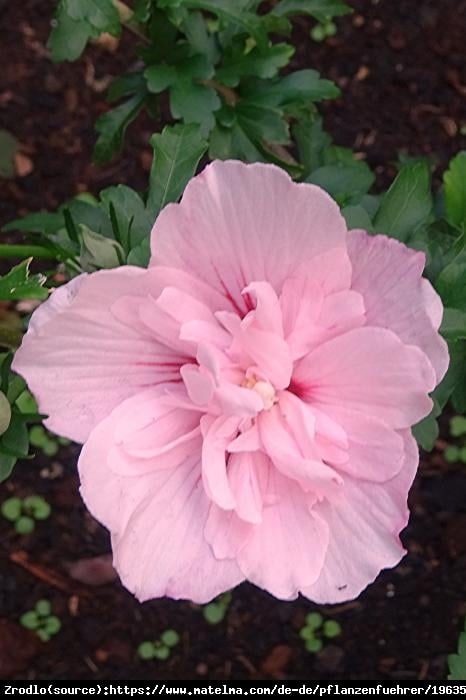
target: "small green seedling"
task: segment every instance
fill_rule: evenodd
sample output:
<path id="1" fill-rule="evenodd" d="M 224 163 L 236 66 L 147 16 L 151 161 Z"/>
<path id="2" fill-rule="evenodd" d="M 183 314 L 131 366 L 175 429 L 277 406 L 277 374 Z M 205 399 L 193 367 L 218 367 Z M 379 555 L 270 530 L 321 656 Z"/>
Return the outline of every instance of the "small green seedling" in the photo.
<path id="1" fill-rule="evenodd" d="M 204 606 L 202 611 L 204 619 L 211 625 L 215 625 L 221 623 L 225 617 L 232 599 L 232 594 L 229 592 L 223 594 L 210 603 Z"/>
<path id="2" fill-rule="evenodd" d="M 340 635 L 342 630 L 340 625 L 337 621 L 330 619 L 325 621 L 321 614 L 317 612 L 313 612 L 306 615 L 305 624 L 301 629 L 299 633 L 304 642 L 306 650 L 312 653 L 319 653 L 322 649 L 324 645 L 324 640 L 330 640 Z"/>
<path id="3" fill-rule="evenodd" d="M 466 417 L 458 415 L 451 418 L 450 423 L 450 435 L 454 438 L 459 439 L 460 445 L 448 445 L 444 451 L 444 457 L 447 462 L 452 463 L 461 462 L 466 463 Z"/>
<path id="4" fill-rule="evenodd" d="M 327 38 L 335 35 L 337 31 L 337 27 L 333 21 L 325 21 L 327 22 L 317 24 L 311 29 L 310 35 L 313 40 L 317 42 L 323 42 Z"/>
<path id="5" fill-rule="evenodd" d="M 30 534 L 35 528 L 35 522 L 47 519 L 51 513 L 51 508 L 47 501 L 42 497 L 37 495 L 32 495 L 22 499 L 15 497 L 10 498 L 3 502 L 0 509 L 3 517 L 13 523 L 17 533 L 21 535 Z"/>
<path id="6" fill-rule="evenodd" d="M 60 445 L 67 445 L 71 442 L 65 438 L 58 437 L 50 433 L 41 425 L 33 425 L 29 431 L 29 438 L 30 444 L 40 450 L 48 457 L 54 457 L 58 452 Z"/>
<path id="7" fill-rule="evenodd" d="M 35 632 L 42 642 L 47 642 L 61 630 L 61 622 L 59 618 L 52 614 L 52 607 L 50 601 L 46 599 L 40 599 L 36 604 L 33 610 L 28 611 L 20 617 L 20 624 L 27 629 Z"/>
<path id="8" fill-rule="evenodd" d="M 140 644 L 137 651 L 138 655 L 141 660 L 147 661 L 155 659 L 162 661 L 166 660 L 171 656 L 171 651 L 179 642 L 179 635 L 174 629 L 168 629 L 163 632 L 158 640 L 152 641 L 145 641 Z"/>

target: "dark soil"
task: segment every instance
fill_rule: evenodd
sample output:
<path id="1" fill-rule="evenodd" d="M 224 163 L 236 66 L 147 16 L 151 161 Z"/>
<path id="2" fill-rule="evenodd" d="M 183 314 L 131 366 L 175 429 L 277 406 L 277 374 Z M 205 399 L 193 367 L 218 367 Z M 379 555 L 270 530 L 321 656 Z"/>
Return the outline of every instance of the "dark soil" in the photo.
<path id="1" fill-rule="evenodd" d="M 466 467 L 446 465 L 441 454 L 446 442 L 439 441 L 435 452 L 422 458 L 420 472 L 411 494 L 412 518 L 403 536 L 408 555 L 395 570 L 385 572 L 357 601 L 319 611 L 339 621 L 344 632 L 317 656 L 307 653 L 298 634 L 306 613 L 316 608 L 306 599 L 284 604 L 248 584 L 237 588 L 225 622 L 209 627 L 197 606 L 167 599 L 140 605 L 116 582 L 98 586 L 85 585 L 68 576 L 68 563 L 109 552 L 108 534 L 86 513 L 79 497 L 75 468 L 77 448 L 65 448 L 51 461 L 42 456 L 18 466 L 12 479 L 0 488 L 0 497 L 41 493 L 52 504 L 52 515 L 30 535 L 21 538 L 3 518 L 0 523 L 0 676 L 21 679 L 267 679 L 445 679 L 447 653 L 453 651 L 466 609 Z M 465 126 L 464 29 L 466 3 L 455 0 L 353 0 L 356 14 L 341 21 L 339 35 L 321 46 L 307 40 L 309 25 L 303 22 L 296 31 L 297 52 L 294 67 L 314 67 L 343 86 L 343 98 L 323 106 L 326 125 L 337 141 L 364 154 L 385 182 L 400 151 L 413 155 L 430 154 L 442 168 L 462 145 L 460 130 Z M 54 3 L 50 0 L 25 0 L 21 3 L 0 3 L 3 19 L 0 36 L 4 59 L 0 76 L 0 127 L 12 131 L 21 143 L 22 168 L 31 172 L 0 183 L 0 218 L 4 221 L 38 208 L 51 208 L 82 190 L 97 191 L 107 184 L 126 181 L 136 188 L 144 186 L 152 155 L 147 145 L 152 126 L 146 117 L 130 128 L 123 157 L 100 169 L 89 165 L 94 136 L 92 124 L 105 107 L 104 90 L 109 77 L 130 66 L 132 37 L 125 37 L 117 54 L 93 46 L 77 64 L 52 66 L 44 49 Z M 45 644 L 18 625 L 18 618 L 41 598 L 49 598 L 64 627 L 58 635 Z M 141 662 L 135 653 L 139 642 L 156 638 L 167 628 L 178 630 L 182 642 L 167 662 Z"/>

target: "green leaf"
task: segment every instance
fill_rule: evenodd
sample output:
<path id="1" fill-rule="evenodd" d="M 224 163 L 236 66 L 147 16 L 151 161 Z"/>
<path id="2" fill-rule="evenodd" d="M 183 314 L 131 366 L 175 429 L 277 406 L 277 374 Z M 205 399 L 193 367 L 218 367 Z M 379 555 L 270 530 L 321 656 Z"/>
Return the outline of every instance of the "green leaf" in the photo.
<path id="1" fill-rule="evenodd" d="M 333 620 L 326 620 L 323 625 L 323 632 L 324 636 L 330 639 L 334 638 L 340 635 L 342 631 L 342 629 L 340 625 L 337 621 Z"/>
<path id="2" fill-rule="evenodd" d="M 262 104 L 247 100 L 241 100 L 236 107 L 237 122 L 247 136 L 254 142 L 260 142 L 264 141 L 281 144 L 287 144 L 290 142 L 289 129 L 288 125 L 284 118 L 283 111 L 279 108 Z"/>
<path id="3" fill-rule="evenodd" d="M 15 522 L 20 516 L 22 511 L 22 502 L 19 498 L 13 497 L 3 502 L 1 508 L 1 512 L 4 518 L 11 522 Z"/>
<path id="4" fill-rule="evenodd" d="M 456 446 L 448 446 L 444 451 L 443 455 L 445 459 L 448 463 L 455 463 L 459 461 L 460 457 L 460 449 Z"/>
<path id="5" fill-rule="evenodd" d="M 243 31 L 252 36 L 262 45 L 267 39 L 267 35 L 264 31 L 260 17 L 248 10 L 249 0 L 182 0 L 185 7 L 211 12 L 224 21 L 238 25 Z"/>
<path id="6" fill-rule="evenodd" d="M 144 72 L 144 76 L 147 82 L 147 87 L 149 91 L 157 94 L 165 90 L 174 83 L 176 82 L 177 76 L 177 72 L 175 66 L 164 64 L 150 65 Z"/>
<path id="7" fill-rule="evenodd" d="M 143 641 L 138 647 L 137 652 L 139 657 L 143 660 L 150 660 L 155 657 L 154 652 L 154 646 L 152 642 L 148 641 Z"/>
<path id="8" fill-rule="evenodd" d="M 94 158 L 97 163 L 102 163 L 110 159 L 121 149 L 125 132 L 128 126 L 137 116 L 143 107 L 146 97 L 145 93 L 138 93 L 117 107 L 100 116 L 96 122 L 95 127 L 99 134 L 94 151 Z"/>
<path id="9" fill-rule="evenodd" d="M 341 212 L 346 222 L 348 229 L 361 229 L 371 233 L 373 229 L 372 221 L 365 208 L 359 204 L 357 205 L 350 205 L 343 208 Z"/>
<path id="10" fill-rule="evenodd" d="M 254 100 L 256 102 L 266 103 L 272 106 L 289 106 L 296 104 L 303 106 L 315 102 L 327 99 L 334 99 L 340 95 L 340 90 L 333 82 L 320 78 L 320 74 L 316 71 L 311 69 L 302 69 L 285 76 L 266 81 L 262 81 L 251 79 L 247 81 L 241 91 L 241 95 Z"/>
<path id="11" fill-rule="evenodd" d="M 169 658 L 170 654 L 170 650 L 167 646 L 161 645 L 159 646 L 154 646 L 154 648 L 153 653 L 155 658 L 159 660 L 165 660 Z"/>
<path id="12" fill-rule="evenodd" d="M 49 294 L 48 290 L 43 287 L 46 280 L 46 276 L 39 274 L 29 276 L 29 268 L 32 258 L 29 258 L 11 269 L 8 273 L 0 278 L 0 300 L 7 300 L 38 299 L 43 300 L 47 298 Z"/>
<path id="13" fill-rule="evenodd" d="M 94 34 L 93 28 L 85 21 L 78 21 L 71 18 L 63 7 L 63 2 L 58 7 L 55 20 L 56 24 L 52 30 L 47 43 L 47 47 L 51 52 L 53 62 L 74 61 L 80 57 L 84 50 L 88 41 Z"/>
<path id="14" fill-rule="evenodd" d="M 125 185 L 119 185 L 103 190 L 100 194 L 101 201 L 110 216 L 110 208 L 112 205 L 116 220 L 121 237 L 119 241 L 125 251 L 128 252 L 134 247 L 138 246 L 144 239 L 149 238 L 151 229 L 154 221 L 146 209 L 143 201 L 139 194 Z"/>
<path id="15" fill-rule="evenodd" d="M 354 160 L 350 165 L 337 164 L 333 165 L 325 165 L 312 172 L 305 181 L 318 185 L 323 188 L 342 206 L 349 204 L 356 204 L 368 191 L 374 182 L 375 177 L 368 166 L 364 161 L 358 161 Z"/>
<path id="16" fill-rule="evenodd" d="M 1 452 L 1 445 L 0 447 L 0 483 L 4 482 L 11 474 L 14 466 L 17 460 L 15 456 L 7 454 Z"/>
<path id="17" fill-rule="evenodd" d="M 11 418 L 11 408 L 10 403 L 8 399 L 3 392 L 0 391 L 0 435 L 4 434 L 8 428 Z"/>
<path id="18" fill-rule="evenodd" d="M 448 340 L 455 340 L 462 339 L 466 340 L 466 311 L 446 307 L 444 311 L 442 323 L 440 329 L 441 334 Z"/>
<path id="19" fill-rule="evenodd" d="M 453 437 L 459 437 L 466 434 L 466 416 L 453 416 L 450 421 L 450 435 Z"/>
<path id="20" fill-rule="evenodd" d="M 101 269 L 109 269 L 117 267 L 123 263 L 124 257 L 124 250 L 118 242 L 96 233 L 83 224 L 80 224 L 81 243 L 80 258 L 80 264 L 83 271 L 92 272 Z"/>
<path id="21" fill-rule="evenodd" d="M 151 139 L 151 144 L 154 150 L 154 159 L 151 171 L 147 208 L 153 221 L 162 208 L 168 203 L 178 201 L 188 181 L 194 174 L 200 159 L 207 150 L 207 143 L 202 139 L 200 127 L 194 124 L 179 125 L 165 127 L 161 133 L 153 135 Z"/>
<path id="22" fill-rule="evenodd" d="M 310 629 L 315 630 L 319 629 L 322 625 L 323 621 L 323 618 L 321 614 L 317 612 L 311 612 L 306 617 L 306 624 Z"/>
<path id="23" fill-rule="evenodd" d="M 412 430 L 413 435 L 417 442 L 425 451 L 430 452 L 434 447 L 435 443 L 439 436 L 439 426 L 437 421 L 437 417 L 439 412 L 434 405 L 434 407 L 431 413 L 414 426 Z"/>
<path id="24" fill-rule="evenodd" d="M 264 79 L 275 77 L 279 69 L 287 65 L 295 50 L 294 47 L 286 43 L 272 44 L 264 49 L 260 49 L 256 47 L 246 54 L 244 51 L 224 55 L 223 64 L 216 72 L 216 79 L 226 85 L 234 87 L 239 83 L 242 77 L 249 76 L 253 76 Z"/>
<path id="25" fill-rule="evenodd" d="M 455 156 L 451 161 L 448 169 L 444 174 L 444 194 L 447 219 L 450 224 L 466 231 L 466 151 L 462 151 Z"/>
<path id="26" fill-rule="evenodd" d="M 12 412 L 12 417 L 8 428 L 0 438 L 0 452 L 5 453 L 16 458 L 27 457 L 29 448 L 29 437 L 26 422 L 22 416 L 16 412 Z"/>
<path id="27" fill-rule="evenodd" d="M 39 624 L 39 620 L 36 611 L 29 611 L 20 616 L 20 622 L 21 625 L 27 629 L 32 630 L 37 629 Z"/>
<path id="28" fill-rule="evenodd" d="M 18 143 L 15 137 L 8 131 L 0 128 L 0 178 L 13 178 L 15 175 L 15 166 L 14 157 L 18 149 Z"/>
<path id="29" fill-rule="evenodd" d="M 221 102 L 215 90 L 211 87 L 200 85 L 188 80 L 180 80 L 170 89 L 170 108 L 172 115 L 175 119 L 182 119 L 186 124 L 195 123 L 201 125 L 203 134 L 207 134 L 214 126 L 215 120 L 213 113 L 221 107 Z"/>
<path id="30" fill-rule="evenodd" d="M 374 221 L 374 230 L 386 234 L 403 242 L 407 242 L 416 229 L 426 222 L 432 208 L 432 199 L 430 189 L 430 176 L 428 166 L 424 163 L 417 163 L 413 165 L 405 165 L 399 172 L 396 178 L 384 196 Z"/>
<path id="31" fill-rule="evenodd" d="M 221 605 L 217 603 L 213 602 L 203 607 L 203 616 L 208 624 L 214 625 L 218 624 L 223 621 L 225 616 L 226 612 L 225 608 Z"/>
<path id="32" fill-rule="evenodd" d="M 451 397 L 453 405 L 456 411 L 461 414 L 466 413 L 466 340 L 449 341 L 450 363 L 449 368 L 446 376 L 440 386 L 446 381 L 448 387 L 451 391 Z"/>
<path id="33" fill-rule="evenodd" d="M 53 615 L 51 615 L 44 621 L 43 626 L 43 631 L 49 636 L 53 636 L 59 632 L 62 626 L 61 622 L 59 618 Z"/>
<path id="34" fill-rule="evenodd" d="M 13 230 L 26 232 L 41 233 L 48 235 L 55 233 L 64 226 L 64 221 L 63 214 L 59 212 L 54 213 L 44 212 L 29 214 L 20 219 L 16 219 L 3 226 L 2 230 L 8 232 Z"/>
<path id="35" fill-rule="evenodd" d="M 137 93 L 143 90 L 145 85 L 145 79 L 144 74 L 141 70 L 140 72 L 134 72 L 121 75 L 112 82 L 107 92 L 107 97 L 108 101 L 113 102 L 119 100 L 124 97 Z"/>
<path id="36" fill-rule="evenodd" d="M 455 256 L 451 262 L 446 265 L 439 275 L 436 281 L 436 288 L 442 298 L 442 301 L 445 306 L 462 310 L 466 308 L 466 244 Z"/>
<path id="37" fill-rule="evenodd" d="M 162 633 L 161 638 L 161 642 L 166 646 L 171 648 L 175 646 L 179 643 L 180 638 L 178 633 L 175 630 L 169 629 Z"/>
<path id="38" fill-rule="evenodd" d="M 466 622 L 464 630 L 461 632 L 459 637 L 457 654 L 450 654 L 448 657 L 448 661 L 449 671 L 448 680 L 466 680 Z"/>
<path id="39" fill-rule="evenodd" d="M 37 601 L 35 606 L 35 610 L 38 616 L 45 617 L 49 616 L 52 611 L 52 607 L 50 601 L 46 599 L 41 599 Z"/>
<path id="40" fill-rule="evenodd" d="M 305 649 L 311 653 L 318 653 L 322 650 L 323 646 L 323 642 L 319 639 L 314 637 L 305 641 Z"/>
<path id="41" fill-rule="evenodd" d="M 133 248 L 130 252 L 127 258 L 127 265 L 133 265 L 145 268 L 147 267 L 150 259 L 150 241 L 149 237 L 142 241 L 139 245 Z"/>
<path id="42" fill-rule="evenodd" d="M 33 519 L 27 516 L 21 516 L 15 523 L 15 529 L 17 533 L 21 535 L 25 535 L 29 534 L 33 532 L 35 528 L 35 523 Z"/>
<path id="43" fill-rule="evenodd" d="M 300 162 L 304 164 L 306 175 L 310 173 L 323 165 L 323 155 L 325 151 L 331 144 L 331 137 L 323 130 L 321 117 L 307 115 L 299 120 L 292 128 L 292 134 L 297 146 Z"/>
<path id="44" fill-rule="evenodd" d="M 211 64 L 217 63 L 219 56 L 219 51 L 216 42 L 215 37 L 208 32 L 205 19 L 201 12 L 190 12 L 182 22 L 181 27 L 194 53 L 205 55 Z"/>
<path id="45" fill-rule="evenodd" d="M 273 8 L 273 14 L 282 15 L 309 14 L 318 20 L 327 19 L 338 16 L 342 16 L 350 13 L 353 11 L 351 7 L 341 0 L 282 0 Z"/>
<path id="46" fill-rule="evenodd" d="M 118 36 L 121 31 L 121 26 L 118 11 L 112 0 L 62 0 L 63 9 L 71 19 L 88 23 L 96 32 L 101 33 L 106 32 Z"/>
<path id="47" fill-rule="evenodd" d="M 24 499 L 23 503 L 27 514 L 32 516 L 35 520 L 47 520 L 51 513 L 51 508 L 48 502 L 44 498 L 40 496 L 33 495 Z"/>

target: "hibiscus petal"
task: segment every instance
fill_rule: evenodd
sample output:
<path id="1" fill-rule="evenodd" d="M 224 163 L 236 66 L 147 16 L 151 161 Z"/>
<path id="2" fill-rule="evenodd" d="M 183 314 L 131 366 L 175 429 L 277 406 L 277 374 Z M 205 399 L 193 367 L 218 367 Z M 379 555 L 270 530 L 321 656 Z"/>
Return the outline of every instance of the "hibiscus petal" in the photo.
<path id="1" fill-rule="evenodd" d="M 341 407 L 327 407 L 322 409 L 344 429 L 348 441 L 347 450 L 347 459 L 342 463 L 338 464 L 338 470 L 357 478 L 380 482 L 388 481 L 399 472 L 403 464 L 404 458 L 404 442 L 401 435 L 375 416 L 366 415 L 357 411 L 347 410 Z"/>
<path id="2" fill-rule="evenodd" d="M 216 418 L 206 415 L 201 418 L 201 427 L 203 436 L 202 453 L 202 476 L 205 489 L 209 498 L 222 508 L 227 510 L 235 508 L 235 499 L 228 480 L 226 462 L 226 447 L 236 432 L 238 423 L 236 419 L 221 417 Z"/>
<path id="3" fill-rule="evenodd" d="M 70 283 L 70 288 L 60 288 L 58 304 L 54 300 L 55 291 L 44 307 L 38 307 L 39 315 L 30 326 L 14 359 L 13 368 L 25 378 L 38 403 L 40 412 L 50 416 L 44 423 L 53 431 L 82 443 L 93 428 L 122 401 L 145 387 L 178 378 L 182 358 L 175 352 L 156 342 L 149 332 L 143 336 L 139 328 L 120 320 L 110 311 L 117 298 L 130 294 L 138 295 L 141 299 L 150 294 L 152 283 L 152 272 L 129 266 L 120 269 L 100 271 Z"/>
<path id="4" fill-rule="evenodd" d="M 405 457 L 403 467 L 395 477 L 388 481 L 380 484 L 353 479 L 349 477 L 345 478 L 344 497 L 337 504 L 321 503 L 314 507 L 328 523 L 330 538 L 327 554 L 319 577 L 314 584 L 302 590 L 303 595 L 320 604 L 333 604 L 356 598 L 366 586 L 374 580 L 382 569 L 395 566 L 406 553 L 399 539 L 399 533 L 407 524 L 409 513 L 407 506 L 407 494 L 416 472 L 418 461 L 418 451 L 417 446 L 409 431 L 404 431 Z"/>
<path id="5" fill-rule="evenodd" d="M 279 292 L 285 279 L 302 263 L 325 251 L 345 244 L 346 225 L 335 202 L 321 188 L 308 184 L 297 184 L 280 168 L 256 163 L 247 165 L 236 161 L 218 162 L 208 165 L 201 174 L 191 180 L 186 188 L 180 204 L 170 204 L 162 210 L 153 228 L 151 241 L 152 253 L 151 265 L 167 265 L 191 272 L 221 293 L 233 309 L 244 315 L 249 309 L 241 291 L 252 281 L 267 280 Z"/>
<path id="6" fill-rule="evenodd" d="M 437 332 L 442 318 L 442 307 L 438 296 L 429 283 L 421 277 L 425 262 L 425 254 L 410 249 L 400 242 L 382 235 L 370 236 L 363 231 L 355 230 L 350 232 L 348 239 L 348 248 L 353 268 L 352 288 L 363 294 L 368 324 L 391 329 L 406 343 L 420 347 L 430 360 L 436 372 L 438 382 L 443 378 L 448 366 L 448 349 L 446 343 Z"/>
<path id="7" fill-rule="evenodd" d="M 237 554 L 237 560 L 243 573 L 248 580 L 281 599 L 294 599 L 300 590 L 309 586 L 319 577 L 328 545 L 329 535 L 327 523 L 315 512 L 311 512 L 308 501 L 300 488 L 271 468 L 268 487 L 276 497 L 275 504 L 264 507 L 260 524 L 252 526 L 246 541 Z"/>
<path id="8" fill-rule="evenodd" d="M 114 418 L 113 413 L 98 425 L 92 432 L 82 451 L 79 462 L 82 495 L 91 513 L 112 532 L 112 546 L 114 553 L 114 564 L 125 586 L 142 601 L 161 596 L 190 599 L 199 603 L 204 603 L 236 585 L 244 578 L 234 560 L 216 560 L 203 534 L 209 511 L 210 503 L 202 486 L 199 452 L 175 468 L 160 470 L 137 477 L 117 475 L 108 468 L 108 455 L 114 445 Z"/>
<path id="9" fill-rule="evenodd" d="M 300 393 L 311 403 L 339 406 L 360 411 L 368 415 L 375 415 L 394 429 L 410 427 L 430 412 L 433 403 L 427 395 L 435 386 L 435 376 L 430 363 L 424 353 L 416 347 L 404 345 L 393 332 L 381 328 L 365 327 L 354 329 L 323 344 L 313 350 L 297 364 L 292 380 L 299 388 Z"/>

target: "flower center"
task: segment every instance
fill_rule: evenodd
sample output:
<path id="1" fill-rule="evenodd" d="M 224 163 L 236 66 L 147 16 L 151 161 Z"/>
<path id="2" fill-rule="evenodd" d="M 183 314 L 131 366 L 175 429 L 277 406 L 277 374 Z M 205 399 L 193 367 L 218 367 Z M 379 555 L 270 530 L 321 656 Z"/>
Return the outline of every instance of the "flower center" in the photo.
<path id="1" fill-rule="evenodd" d="M 264 405 L 264 410 L 268 410 L 273 407 L 274 404 L 278 402 L 278 398 L 274 387 L 270 382 L 258 379 L 253 375 L 246 377 L 242 385 L 247 388 L 255 391 L 262 398 Z"/>

